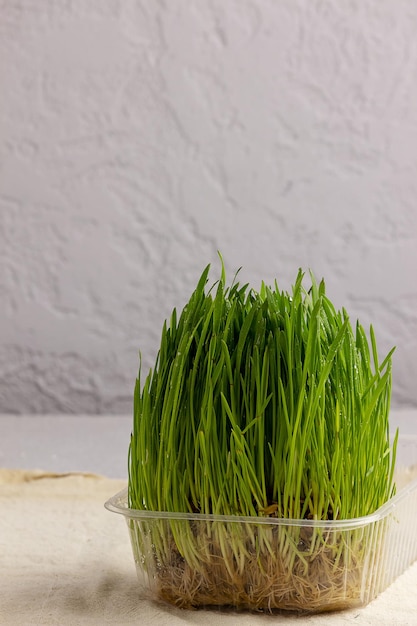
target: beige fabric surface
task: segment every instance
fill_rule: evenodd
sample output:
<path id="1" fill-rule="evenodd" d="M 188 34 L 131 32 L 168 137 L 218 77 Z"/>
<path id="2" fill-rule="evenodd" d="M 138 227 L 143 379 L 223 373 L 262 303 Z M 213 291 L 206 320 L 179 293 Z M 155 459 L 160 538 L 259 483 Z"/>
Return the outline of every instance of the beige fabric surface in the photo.
<path id="1" fill-rule="evenodd" d="M 312 616 L 239 614 L 226 612 L 186 611 L 155 603 L 139 588 L 125 522 L 122 517 L 108 512 L 102 507 L 105 500 L 125 486 L 123 482 L 92 475 L 57 475 L 34 472 L 0 470 L 0 624 L 10 626 L 53 625 L 62 626 L 115 624 L 120 625 L 140 624 L 147 625 L 205 625 L 213 623 L 217 626 L 270 624 L 277 623 L 288 625 L 362 625 L 417 626 L 417 563 L 410 568 L 387 590 L 365 608 L 335 614 Z"/>

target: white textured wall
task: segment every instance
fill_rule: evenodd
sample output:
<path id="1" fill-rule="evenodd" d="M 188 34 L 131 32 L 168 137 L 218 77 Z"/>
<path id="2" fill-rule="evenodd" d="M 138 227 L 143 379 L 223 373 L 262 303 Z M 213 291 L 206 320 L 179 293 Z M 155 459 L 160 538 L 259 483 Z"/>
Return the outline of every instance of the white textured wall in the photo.
<path id="1" fill-rule="evenodd" d="M 327 279 L 329 296 L 366 325 L 373 321 L 382 353 L 395 343 L 394 404 L 417 404 L 417 3 L 413 0 L 142 0 L 6 0 L 0 3 L 0 204 L 1 215 L 0 410 L 15 412 L 129 412 L 140 348 L 147 368 L 156 352 L 162 322 L 176 304 L 182 307 L 206 262 L 213 261 L 213 280 L 218 276 L 217 248 L 223 252 L 230 275 L 243 264 L 242 278 L 259 285 L 261 278 L 289 287 L 300 265 Z"/>

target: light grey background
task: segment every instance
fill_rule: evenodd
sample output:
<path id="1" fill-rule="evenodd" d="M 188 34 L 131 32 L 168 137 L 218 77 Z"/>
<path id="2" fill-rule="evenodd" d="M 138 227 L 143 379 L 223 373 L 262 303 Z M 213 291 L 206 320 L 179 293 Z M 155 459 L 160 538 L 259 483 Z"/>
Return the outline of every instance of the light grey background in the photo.
<path id="1" fill-rule="evenodd" d="M 128 475 L 128 450 L 132 425 L 132 417 L 119 415 L 70 415 L 0 415 L 0 467 L 28 470 L 40 470 L 60 473 L 75 472 L 88 472 L 106 475 L 110 477 L 126 479 Z M 390 422 L 392 434 L 398 427 L 400 434 L 400 442 L 397 452 L 396 468 L 407 467 L 416 464 L 417 438 L 417 410 L 403 409 L 391 411 Z"/>
<path id="2" fill-rule="evenodd" d="M 289 288 L 300 266 L 325 277 L 330 297 L 366 326 L 373 322 L 382 354 L 395 344 L 393 405 L 417 406 L 417 37 L 417 4 L 412 0 L 371 0 L 330 2 L 315 0 L 169 0 L 11 0 L 2 4 L 0 24 L 0 293 L 0 413 L 129 413 L 140 349 L 146 371 L 156 353 L 162 323 L 174 306 L 182 308 L 205 264 L 213 262 L 212 281 L 219 276 L 216 249 L 222 250 L 230 278 L 243 265 L 242 278 L 257 287 L 262 279 Z"/>

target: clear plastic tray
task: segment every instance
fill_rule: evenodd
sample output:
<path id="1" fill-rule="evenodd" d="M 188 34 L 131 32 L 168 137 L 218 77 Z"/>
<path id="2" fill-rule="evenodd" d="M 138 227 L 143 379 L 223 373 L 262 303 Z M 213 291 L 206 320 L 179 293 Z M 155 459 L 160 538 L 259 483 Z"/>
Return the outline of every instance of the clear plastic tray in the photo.
<path id="1" fill-rule="evenodd" d="M 398 445 L 396 472 L 397 494 L 373 514 L 361 518 L 331 521 L 293 520 L 269 518 L 220 516 L 133 510 L 128 508 L 127 488 L 104 503 L 107 509 L 125 516 L 128 527 L 140 584 L 150 591 L 153 597 L 186 608 L 226 608 L 269 611 L 286 610 L 317 612 L 336 610 L 366 605 L 385 589 L 408 567 L 417 559 L 417 437 L 401 436 Z"/>

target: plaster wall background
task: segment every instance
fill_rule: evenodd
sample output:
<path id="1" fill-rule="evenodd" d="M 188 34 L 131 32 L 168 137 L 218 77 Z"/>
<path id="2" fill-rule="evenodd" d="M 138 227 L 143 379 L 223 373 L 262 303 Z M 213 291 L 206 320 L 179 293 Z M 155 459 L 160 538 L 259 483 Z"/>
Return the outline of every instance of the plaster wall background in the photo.
<path id="1" fill-rule="evenodd" d="M 222 251 L 230 277 L 242 265 L 241 280 L 258 287 L 261 279 L 289 288 L 300 266 L 326 278 L 328 296 L 366 326 L 373 322 L 381 354 L 395 344 L 393 405 L 417 406 L 417 4 L 412 0 L 320 0 L 4 0 L 0 6 L 0 411 L 18 413 L 129 413 L 140 348 L 145 371 L 156 354 L 162 321 L 185 303 L 204 266 L 211 261 L 213 282 L 220 273 L 216 250 Z"/>

